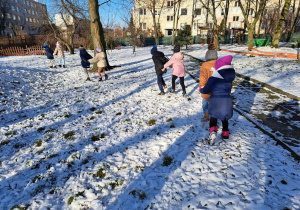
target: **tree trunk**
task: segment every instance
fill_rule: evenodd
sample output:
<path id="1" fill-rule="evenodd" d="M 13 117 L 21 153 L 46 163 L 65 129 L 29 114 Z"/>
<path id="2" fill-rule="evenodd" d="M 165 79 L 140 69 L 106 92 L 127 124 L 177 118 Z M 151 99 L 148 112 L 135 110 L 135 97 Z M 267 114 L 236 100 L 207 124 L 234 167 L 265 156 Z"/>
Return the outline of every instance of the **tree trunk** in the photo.
<path id="1" fill-rule="evenodd" d="M 288 34 L 287 41 L 290 42 L 291 42 L 292 38 L 293 35 L 295 30 L 295 26 L 297 25 L 299 19 L 300 5 L 300 1 L 299 1 L 297 10 L 295 16 L 294 14 L 294 19 L 292 23 L 291 29 Z"/>
<path id="2" fill-rule="evenodd" d="M 251 51 L 253 47 L 253 36 L 254 30 L 253 25 L 252 25 L 248 27 L 248 50 Z"/>
<path id="3" fill-rule="evenodd" d="M 94 51 L 97 47 L 101 47 L 101 48 L 105 55 L 106 55 L 106 51 L 106 45 L 104 37 L 103 28 L 100 20 L 99 11 L 98 0 L 88 0 L 90 17 L 91 34 L 94 48 Z M 106 57 L 107 67 L 107 68 L 111 69 L 111 65 L 110 67 L 107 57 L 107 55 Z M 94 63 L 93 69 L 96 69 L 97 67 L 96 63 Z"/>
<path id="4" fill-rule="evenodd" d="M 278 48 L 283 29 L 285 25 L 285 22 L 286 16 L 288 12 L 291 1 L 292 0 L 286 0 L 282 10 L 281 13 L 279 20 L 276 27 L 272 42 L 272 47 Z"/>
<path id="5" fill-rule="evenodd" d="M 229 0 L 226 0 L 226 3 L 224 16 L 223 29 L 222 33 L 224 34 L 222 36 L 223 42 L 224 45 L 226 41 L 227 22 L 227 20 L 229 9 L 229 2 L 230 4 Z"/>

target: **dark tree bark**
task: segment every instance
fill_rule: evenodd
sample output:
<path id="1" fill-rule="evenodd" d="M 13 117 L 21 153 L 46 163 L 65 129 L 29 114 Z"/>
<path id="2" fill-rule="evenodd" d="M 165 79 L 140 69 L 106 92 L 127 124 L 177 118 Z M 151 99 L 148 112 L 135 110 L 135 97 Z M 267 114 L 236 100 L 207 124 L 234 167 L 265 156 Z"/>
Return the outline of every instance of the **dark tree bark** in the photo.
<path id="1" fill-rule="evenodd" d="M 98 0 L 88 0 L 90 16 L 90 19 L 91 33 L 94 49 L 94 51 L 97 47 L 101 47 L 102 51 L 104 52 L 106 56 L 107 68 L 110 69 L 112 68 L 109 63 L 108 60 L 106 52 L 106 44 L 105 40 L 104 35 L 102 24 L 100 20 L 99 11 L 99 7 Z M 93 69 L 96 69 L 97 67 L 96 63 L 95 65 L 94 63 Z"/>
<path id="2" fill-rule="evenodd" d="M 282 9 L 280 17 L 276 27 L 272 42 L 272 47 L 278 48 L 279 47 L 279 43 L 282 33 L 283 30 L 285 26 L 285 22 L 286 18 L 289 8 L 291 1 L 292 0 L 285 0 L 285 3 Z"/>

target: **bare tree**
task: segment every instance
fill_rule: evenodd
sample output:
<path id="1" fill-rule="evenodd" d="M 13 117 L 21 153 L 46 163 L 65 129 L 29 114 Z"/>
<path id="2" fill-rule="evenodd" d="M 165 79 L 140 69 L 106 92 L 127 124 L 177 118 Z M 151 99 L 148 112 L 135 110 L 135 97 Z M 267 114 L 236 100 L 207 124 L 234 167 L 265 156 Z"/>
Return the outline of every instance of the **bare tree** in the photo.
<path id="1" fill-rule="evenodd" d="M 158 2 L 156 1 L 158 0 L 136 0 L 136 2 L 140 4 L 143 8 L 143 9 L 147 9 L 151 14 L 153 25 L 153 30 L 156 44 L 158 45 L 159 44 L 158 35 L 159 33 L 159 29 L 158 25 L 160 16 L 160 11 L 162 10 L 165 0 Z M 155 17 L 158 16 L 158 18 Z"/>
<path id="2" fill-rule="evenodd" d="M 178 1 L 174 1 L 173 6 L 173 20 L 172 37 L 172 45 L 176 44 L 175 43 L 175 36 L 177 36 L 178 28 L 178 24 L 180 17 L 180 9 L 182 0 L 176 0 Z"/>
<path id="3" fill-rule="evenodd" d="M 70 54 L 74 54 L 74 36 L 81 21 L 86 19 L 86 16 L 84 12 L 86 11 L 85 6 L 78 0 L 55 0 L 55 7 L 54 7 L 58 13 L 59 13 L 57 17 L 61 20 L 59 25 L 57 26 L 53 25 L 54 19 L 50 15 L 45 13 L 44 16 L 48 21 L 48 26 L 52 31 L 55 38 L 63 43 L 68 49 L 70 53 Z"/>
<path id="4" fill-rule="evenodd" d="M 289 28 L 288 34 L 287 41 L 290 42 L 292 38 L 292 36 L 295 30 L 295 28 L 299 21 L 300 11 L 300 1 L 298 2 L 298 6 L 296 10 L 295 5 L 296 0 L 294 0 L 292 14 L 290 22 L 291 26 L 290 24 L 290 30 Z"/>
<path id="5" fill-rule="evenodd" d="M 245 7 L 242 3 L 241 0 L 238 0 L 240 8 L 241 8 L 243 16 L 244 16 L 244 20 L 248 30 L 248 40 L 249 44 L 248 45 L 248 50 L 250 50 L 251 51 L 253 47 L 253 38 L 255 26 L 265 8 L 267 0 L 259 0 L 259 4 L 258 11 L 256 12 L 254 17 L 252 23 L 250 23 L 249 18 L 249 11 L 248 13 L 246 9 L 245 11 Z"/>
<path id="6" fill-rule="evenodd" d="M 218 38 L 217 27 L 218 27 L 217 23 L 216 12 L 216 7 L 217 9 L 220 5 L 220 3 L 216 4 L 216 1 L 214 0 L 207 0 L 207 2 L 202 1 L 204 0 L 199 0 L 203 6 L 204 7 L 205 7 L 208 13 L 212 16 L 213 20 L 213 34 L 215 42 L 216 50 L 220 50 L 219 42 Z M 211 4 L 212 6 L 212 8 L 209 8 L 208 5 Z M 209 2 L 211 3 L 208 3 Z"/>
<path id="7" fill-rule="evenodd" d="M 221 37 L 223 44 L 225 44 L 225 40 L 227 28 L 227 22 L 229 7 L 230 2 L 229 0 L 225 0 L 225 4 L 222 8 L 224 13 L 224 18 L 223 16 L 222 23 L 220 25 L 220 31 L 222 31 L 222 35 Z"/>
<path id="8" fill-rule="evenodd" d="M 101 4 L 98 3 L 98 0 L 88 0 L 90 17 L 91 34 L 94 48 L 95 50 L 97 47 L 101 47 L 101 48 L 105 54 L 106 55 L 106 44 L 102 24 L 100 20 L 99 11 L 99 6 L 104 5 L 102 4 L 110 2 L 109 1 L 109 0 Z M 109 64 L 107 57 L 107 55 L 106 57 L 107 67 L 107 68 L 111 69 L 112 68 Z M 93 67 L 93 69 L 97 69 L 97 67 L 96 62 Z"/>
<path id="9" fill-rule="evenodd" d="M 279 47 L 279 43 L 282 33 L 283 29 L 285 26 L 286 17 L 290 6 L 291 0 L 285 0 L 285 3 L 281 11 L 280 17 L 278 22 L 276 26 L 275 32 L 273 37 L 272 44 L 273 47 L 277 48 Z"/>

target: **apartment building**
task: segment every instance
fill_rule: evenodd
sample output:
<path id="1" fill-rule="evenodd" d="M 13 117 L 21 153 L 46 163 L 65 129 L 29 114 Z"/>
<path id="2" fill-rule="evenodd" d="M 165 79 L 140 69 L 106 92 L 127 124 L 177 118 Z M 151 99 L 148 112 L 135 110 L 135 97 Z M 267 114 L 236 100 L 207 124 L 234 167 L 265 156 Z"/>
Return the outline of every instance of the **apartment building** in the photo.
<path id="1" fill-rule="evenodd" d="M 213 20 L 211 16 L 207 12 L 200 1 L 196 1 L 196 3 L 194 6 L 194 19 L 192 25 L 193 4 L 193 0 L 182 0 L 181 5 L 179 11 L 179 18 L 177 30 L 182 29 L 186 25 L 190 25 L 192 28 L 192 34 L 193 36 L 201 34 L 201 28 L 212 28 L 213 24 Z M 172 36 L 172 31 L 174 19 L 174 1 L 172 0 L 165 1 L 157 0 L 155 14 L 157 23 L 159 28 L 164 36 Z M 144 1 L 135 0 L 135 5 L 133 9 L 133 17 L 136 25 L 145 31 L 153 30 L 153 21 L 151 13 Z M 233 29 L 244 29 L 244 17 L 240 8 L 237 0 L 231 0 L 230 3 L 227 20 L 227 30 L 231 31 Z M 220 25 L 224 17 L 225 9 L 225 0 L 216 0 L 216 5 L 219 5 L 214 12 L 216 12 L 217 24 Z M 249 21 L 252 22 L 254 18 L 255 12 L 254 8 L 251 8 L 248 10 L 249 14 Z M 165 4 L 162 7 L 162 2 Z"/>
<path id="2" fill-rule="evenodd" d="M 44 15 L 47 13 L 47 9 L 46 4 L 40 3 L 36 0 L 2 0 L 0 7 L 0 35 L 6 35 L 10 36 L 17 35 L 21 35 L 25 34 L 30 35 L 38 34 L 41 26 L 47 22 L 47 21 Z"/>

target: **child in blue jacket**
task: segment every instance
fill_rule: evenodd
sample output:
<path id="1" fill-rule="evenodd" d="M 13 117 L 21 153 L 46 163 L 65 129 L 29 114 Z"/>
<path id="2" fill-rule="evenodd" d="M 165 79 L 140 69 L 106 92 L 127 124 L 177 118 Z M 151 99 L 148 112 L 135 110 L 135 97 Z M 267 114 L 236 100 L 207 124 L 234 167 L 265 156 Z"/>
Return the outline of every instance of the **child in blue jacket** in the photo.
<path id="1" fill-rule="evenodd" d="M 49 41 L 46 41 L 43 45 L 42 47 L 45 48 L 46 56 L 47 54 L 47 59 L 49 59 L 50 63 L 50 68 L 56 68 L 56 64 L 55 66 L 54 61 L 53 50 L 48 46 L 50 45 Z"/>
<path id="2" fill-rule="evenodd" d="M 200 89 L 200 92 L 204 94 L 211 93 L 211 96 L 209 102 L 208 109 L 208 113 L 210 117 L 210 132 L 209 141 L 210 145 L 214 144 L 217 134 L 218 129 L 217 126 L 217 121 L 218 119 L 222 121 L 222 135 L 223 139 L 229 139 L 229 135 L 228 120 L 232 117 L 233 113 L 233 104 L 231 95 L 232 83 L 235 78 L 235 71 L 232 65 L 231 66 L 232 56 L 230 55 L 224 57 L 217 60 L 214 66 L 216 70 L 208 80 L 208 81 L 204 87 Z"/>
<path id="3" fill-rule="evenodd" d="M 80 51 L 81 64 L 83 68 L 84 74 L 85 74 L 87 78 L 87 79 L 85 80 L 90 81 L 90 78 L 88 74 L 87 68 L 90 68 L 90 62 L 88 62 L 88 60 L 94 58 L 85 50 L 87 49 L 84 49 L 83 45 L 80 45 L 79 51 Z"/>

